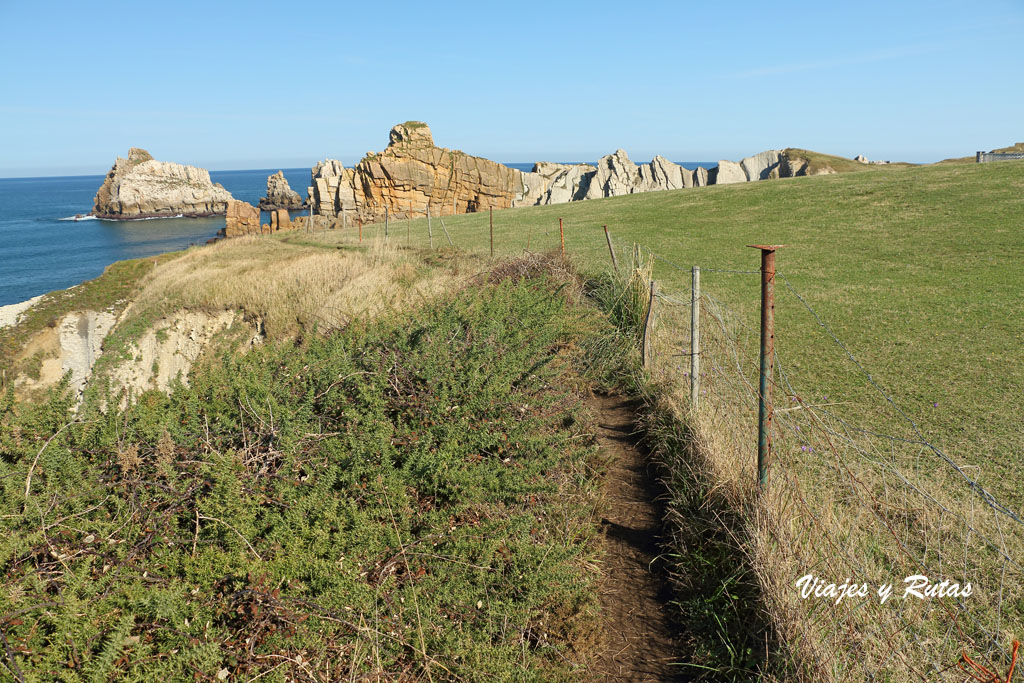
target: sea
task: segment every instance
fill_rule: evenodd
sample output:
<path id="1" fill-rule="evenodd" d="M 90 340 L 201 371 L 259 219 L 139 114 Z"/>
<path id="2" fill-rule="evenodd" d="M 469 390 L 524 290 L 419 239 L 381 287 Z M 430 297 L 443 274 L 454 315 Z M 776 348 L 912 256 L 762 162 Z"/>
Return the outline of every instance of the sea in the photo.
<path id="1" fill-rule="evenodd" d="M 76 215 L 87 215 L 92 208 L 93 199 L 105 175 L 22 178 L 0 178 L 0 306 L 17 303 L 42 294 L 69 287 L 99 276 L 109 264 L 121 260 L 145 257 L 203 244 L 225 226 L 223 217 L 195 218 L 168 218 L 116 221 L 91 218 L 75 220 Z M 266 192 L 267 176 L 281 169 L 293 190 L 304 196 L 310 181 L 310 168 L 210 171 L 211 180 L 219 183 L 236 198 L 255 205 Z M 718 162 L 678 162 L 691 170 L 699 165 L 709 168 Z M 533 164 L 510 163 L 505 165 L 525 171 L 532 170 Z M 264 213 L 261 221 L 269 224 L 269 217 Z M 291 215 L 304 215 L 308 212 L 295 212 Z"/>

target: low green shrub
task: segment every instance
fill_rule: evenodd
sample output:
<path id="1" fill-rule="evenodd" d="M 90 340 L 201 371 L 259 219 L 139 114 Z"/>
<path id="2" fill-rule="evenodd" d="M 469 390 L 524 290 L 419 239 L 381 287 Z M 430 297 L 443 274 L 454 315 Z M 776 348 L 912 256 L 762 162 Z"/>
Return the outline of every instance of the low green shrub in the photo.
<path id="1" fill-rule="evenodd" d="M 6 647 L 0 670 L 26 681 L 254 678 L 265 680 L 335 680 L 384 674 L 398 678 L 548 680 L 572 676 L 581 664 L 576 644 L 587 641 L 595 597 L 595 516 L 600 468 L 569 370 L 580 339 L 601 322 L 595 313 L 571 307 L 561 289 L 522 278 L 462 291 L 447 301 L 335 333 L 206 359 L 168 395 L 150 391 L 124 410 L 85 410 L 76 417 L 65 391 L 36 406 L 17 405 L 9 393 L 0 404 L 0 627 Z"/>

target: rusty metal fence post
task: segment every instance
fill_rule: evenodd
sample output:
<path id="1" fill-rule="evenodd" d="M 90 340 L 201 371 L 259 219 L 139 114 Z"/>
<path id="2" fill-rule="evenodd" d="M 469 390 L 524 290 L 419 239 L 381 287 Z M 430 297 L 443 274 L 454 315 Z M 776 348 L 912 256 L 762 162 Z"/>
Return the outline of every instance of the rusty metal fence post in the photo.
<path id="1" fill-rule="evenodd" d="M 774 345 L 774 301 L 775 251 L 786 245 L 747 245 L 761 251 L 761 333 L 760 356 L 759 400 L 758 447 L 757 463 L 759 487 L 763 490 L 767 488 L 769 480 L 769 470 L 772 452 L 771 430 L 773 415 L 772 389 Z"/>

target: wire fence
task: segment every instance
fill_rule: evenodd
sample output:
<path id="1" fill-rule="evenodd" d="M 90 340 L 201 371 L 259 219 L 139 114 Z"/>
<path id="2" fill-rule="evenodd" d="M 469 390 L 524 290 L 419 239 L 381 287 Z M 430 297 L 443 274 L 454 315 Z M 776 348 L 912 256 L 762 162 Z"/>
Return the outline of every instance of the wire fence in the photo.
<path id="1" fill-rule="evenodd" d="M 788 351 L 800 343 L 777 345 L 772 383 L 776 397 L 771 482 L 766 494 L 757 490 L 755 418 L 759 400 L 757 343 L 760 331 L 708 292 L 706 274 L 717 272 L 755 277 L 759 272 L 701 267 L 705 290 L 701 297 L 702 375 L 699 408 L 690 416 L 713 441 L 709 458 L 714 480 L 727 488 L 735 505 L 748 511 L 751 545 L 747 550 L 760 579 L 766 601 L 785 643 L 795 644 L 794 658 L 810 677 L 876 680 L 900 679 L 963 680 L 967 658 L 995 673 L 1009 671 L 1014 637 L 1019 635 L 1024 608 L 1020 558 L 1024 536 L 1019 513 L 980 484 L 980 469 L 957 462 L 928 438 L 891 393 L 884 389 L 781 270 L 782 289 L 815 324 L 871 392 L 857 392 L 857 403 L 874 394 L 874 414 L 889 413 L 880 426 L 858 422 L 872 412 L 817 384 L 798 386 L 788 369 L 800 359 Z M 662 288 L 659 336 L 667 348 L 652 361 L 652 372 L 667 383 L 687 384 L 685 359 L 691 326 L 686 293 Z M 680 267 L 657 253 L 648 252 L 650 259 Z M 685 386 L 678 386 L 679 403 L 687 403 Z M 672 346 L 683 350 L 673 358 Z"/>
<path id="2" fill-rule="evenodd" d="M 649 374 L 671 398 L 699 441 L 708 477 L 745 520 L 744 551 L 758 578 L 765 606 L 795 668 L 807 678 L 846 680 L 1006 680 L 1024 621 L 1023 523 L 1018 508 L 983 484 L 983 467 L 968 464 L 971 454 L 947 454 L 904 408 L 905 401 L 882 385 L 780 267 L 777 305 L 787 307 L 787 321 L 778 329 L 771 383 L 775 394 L 771 483 L 764 491 L 757 486 L 758 329 L 750 320 L 761 271 L 703 264 L 699 312 L 701 372 L 697 406 L 690 399 L 691 292 L 684 288 L 692 269 L 638 243 L 622 243 L 592 224 L 585 232 L 569 225 L 562 234 L 556 219 L 539 226 L 536 217 L 522 218 L 519 212 L 498 212 L 493 219 L 484 214 L 391 222 L 388 239 L 416 248 L 454 247 L 483 253 L 562 250 L 585 266 L 618 269 L 623 279 L 662 271 L 652 308 Z M 750 278 L 751 306 L 742 312 L 725 303 L 716 286 L 718 277 Z M 846 371 L 843 382 L 820 378 L 803 351 L 813 343 Z M 339 245 L 357 243 L 355 229 L 325 231 L 322 239 Z M 383 239 L 383 225 L 362 227 L 362 239 Z M 787 337 L 788 326 L 805 331 L 806 338 Z M 448 240 L 438 241 L 438 226 Z"/>

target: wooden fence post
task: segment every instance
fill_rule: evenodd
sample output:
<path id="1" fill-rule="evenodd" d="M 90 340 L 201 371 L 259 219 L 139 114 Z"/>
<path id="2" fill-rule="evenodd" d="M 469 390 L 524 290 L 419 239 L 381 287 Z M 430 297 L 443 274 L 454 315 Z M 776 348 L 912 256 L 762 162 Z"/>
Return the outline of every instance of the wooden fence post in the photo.
<path id="1" fill-rule="evenodd" d="M 644 324 L 642 340 L 642 366 L 646 367 L 648 363 L 647 359 L 650 342 L 650 329 L 652 316 L 656 294 L 656 282 L 652 279 L 650 283 L 649 303 Z"/>
<path id="2" fill-rule="evenodd" d="M 439 219 L 447 240 L 450 246 L 452 247 L 454 246 L 450 236 L 447 230 L 442 216 L 439 215 Z"/>
<path id="3" fill-rule="evenodd" d="M 696 412 L 699 404 L 700 350 L 699 318 L 700 314 L 700 270 L 699 266 L 693 266 L 692 271 L 691 318 L 691 354 L 690 373 L 691 385 L 690 389 L 691 409 Z"/>
<path id="4" fill-rule="evenodd" d="M 427 214 L 427 221 L 428 233 L 429 247 L 431 251 L 433 248 L 432 237 L 431 214 L 430 210 L 428 205 Z"/>
<path id="5" fill-rule="evenodd" d="M 616 256 L 610 239 L 610 235 L 606 224 L 603 227 L 611 258 L 613 266 L 614 272 L 618 275 L 618 269 Z"/>

